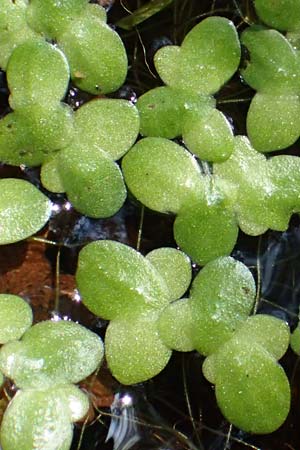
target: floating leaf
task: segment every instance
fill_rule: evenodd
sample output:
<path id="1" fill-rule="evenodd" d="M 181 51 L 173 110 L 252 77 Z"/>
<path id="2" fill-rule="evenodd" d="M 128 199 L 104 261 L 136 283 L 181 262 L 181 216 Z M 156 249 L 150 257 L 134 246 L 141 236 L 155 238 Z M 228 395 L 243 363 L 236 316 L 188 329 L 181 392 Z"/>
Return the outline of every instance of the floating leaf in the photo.
<path id="1" fill-rule="evenodd" d="M 288 31 L 299 30 L 300 24 L 300 4 L 299 0 L 255 0 L 254 5 L 257 13 L 260 18 L 269 26 L 283 31 Z"/>
<path id="2" fill-rule="evenodd" d="M 275 30 L 266 29 L 258 26 L 254 26 L 246 29 L 243 33 L 241 39 L 242 44 L 245 45 L 250 53 L 250 60 L 244 70 L 242 70 L 242 75 L 246 82 L 253 88 L 261 92 L 273 94 L 277 93 L 295 93 L 298 89 L 299 84 L 298 77 L 298 65 L 297 54 L 287 39 L 282 34 Z"/>
<path id="3" fill-rule="evenodd" d="M 119 167 L 107 154 L 97 147 L 87 146 L 81 143 L 75 144 L 61 151 L 58 158 L 58 170 L 62 185 L 72 205 L 81 213 L 94 218 L 110 217 L 120 209 L 124 202 L 127 194 L 121 171 Z"/>
<path id="4" fill-rule="evenodd" d="M 232 128 L 224 115 L 216 109 L 211 107 L 205 107 L 203 104 L 203 107 L 197 111 L 193 111 L 185 116 L 182 135 L 185 144 L 189 150 L 203 160 L 218 162 L 224 161 L 230 156 L 234 149 L 234 141 Z"/>
<path id="5" fill-rule="evenodd" d="M 247 138 L 242 136 L 235 137 L 235 149 L 233 153 L 225 162 L 213 165 L 214 177 L 219 188 L 226 196 L 227 202 L 227 207 L 230 208 L 237 217 L 237 221 L 241 229 L 246 233 L 250 235 L 258 235 L 264 233 L 268 228 L 269 212 L 267 206 L 267 202 L 272 191 L 273 186 L 268 176 L 267 169 L 266 158 L 252 148 Z"/>
<path id="6" fill-rule="evenodd" d="M 66 384 L 64 385 L 59 385 L 52 388 L 56 391 L 56 394 L 68 407 L 70 415 L 70 421 L 75 422 L 80 420 L 88 413 L 89 407 L 89 399 L 87 395 L 81 390 L 76 386 L 72 384 Z"/>
<path id="7" fill-rule="evenodd" d="M 65 190 L 59 175 L 59 170 L 58 166 L 59 158 L 57 153 L 53 157 L 45 162 L 44 163 L 41 168 L 41 174 L 40 172 L 41 181 L 44 187 L 51 192 L 58 193 L 63 193 Z"/>
<path id="8" fill-rule="evenodd" d="M 255 295 L 255 283 L 252 274 L 246 266 L 230 257 L 222 257 L 208 263 L 200 272 L 194 280 L 192 285 L 190 298 L 192 313 L 194 324 L 194 331 L 193 338 L 196 349 L 202 354 L 207 355 L 213 353 L 225 342 L 231 338 L 233 334 L 240 325 L 249 315 L 253 306 Z"/>
<path id="9" fill-rule="evenodd" d="M 192 260 L 201 265 L 203 265 L 217 257 L 230 254 L 236 243 L 238 232 L 238 228 L 236 220 L 234 216 L 230 210 L 226 208 L 223 201 L 219 199 L 215 199 L 215 201 L 204 203 L 196 202 L 192 202 L 181 210 L 174 223 L 174 237 L 180 248 L 190 256 Z"/>
<path id="10" fill-rule="evenodd" d="M 32 311 L 30 307 L 27 302 L 20 297 L 15 295 L 7 294 L 0 294 L 0 344 L 3 344 L 7 342 L 12 340 L 19 339 L 24 333 L 32 324 Z"/>
<path id="11" fill-rule="evenodd" d="M 49 158 L 49 155 L 68 145 L 73 135 L 73 116 L 71 108 L 66 105 L 58 103 L 47 107 L 36 104 L 24 107 L 14 112 L 7 114 L 4 118 L 0 120 L 0 159 L 8 164 L 17 165 L 24 164 L 30 166 L 34 166 L 39 165 Z"/>
<path id="12" fill-rule="evenodd" d="M 8 60 L 15 48 L 22 44 L 28 40 L 40 40 L 40 38 L 28 25 L 26 18 L 26 12 L 28 5 L 28 0 L 22 0 L 14 1 L 12 0 L 0 0 L 0 9 L 1 13 L 0 18 L 0 67 L 4 70 L 6 70 Z"/>
<path id="13" fill-rule="evenodd" d="M 278 360 L 284 355 L 289 345 L 290 333 L 288 324 L 282 320 L 272 316 L 264 314 L 257 314 L 247 318 L 247 319 L 236 332 L 233 339 L 238 342 L 240 340 L 248 339 L 249 342 L 254 342 L 260 345 L 274 357 Z"/>
<path id="14" fill-rule="evenodd" d="M 45 34 L 48 38 L 56 39 L 66 28 L 73 21 L 78 17 L 85 12 L 88 0 L 71 0 L 65 1 L 65 0 L 58 2 L 54 0 L 44 0 L 41 2 L 38 0 L 31 0 L 27 10 L 27 20 L 31 27 L 39 33 Z"/>
<path id="15" fill-rule="evenodd" d="M 85 304 L 90 311 L 103 318 L 112 319 L 123 317 L 139 311 L 149 311 L 159 309 L 168 303 L 170 294 L 163 279 L 151 263 L 139 253 L 130 247 L 115 241 L 106 240 L 104 241 L 96 241 L 85 246 L 80 252 L 76 276 L 77 284 Z"/>
<path id="16" fill-rule="evenodd" d="M 1 426 L 0 435 L 0 440 L 3 450 L 29 449 L 44 450 L 69 450 L 73 436 L 69 410 L 68 406 L 61 399 L 58 392 L 54 390 L 27 390 L 23 391 L 19 390 L 10 403 L 4 414 Z"/>
<path id="17" fill-rule="evenodd" d="M 105 340 L 106 356 L 109 367 L 114 377 L 123 384 L 133 384 L 148 380 L 159 373 L 167 364 L 171 356 L 171 350 L 166 347 L 160 338 L 157 327 L 158 311 L 147 311 L 147 313 L 133 316 L 129 319 L 118 319 L 111 322 L 107 328 Z"/>
<path id="18" fill-rule="evenodd" d="M 300 355 L 300 326 L 298 325 L 291 335 L 290 340 L 290 345 L 293 351 L 298 355 Z"/>
<path id="19" fill-rule="evenodd" d="M 238 66 L 240 58 L 240 46 L 238 36 L 235 28 L 232 22 L 225 18 L 221 17 L 210 17 L 197 24 L 186 36 L 181 47 L 175 46 L 167 46 L 162 48 L 156 53 L 154 61 L 157 71 L 164 82 L 168 85 L 179 88 L 182 88 L 203 94 L 212 94 L 218 91 L 223 84 L 231 77 L 236 70 Z"/>
<path id="20" fill-rule="evenodd" d="M 268 206 L 269 212 L 270 228 L 283 231 L 287 229 L 291 215 L 296 212 L 300 211 L 300 193 L 299 189 L 300 183 L 300 158 L 295 156 L 287 155 L 279 155 L 268 159 L 267 163 L 269 176 L 274 187 L 273 189 L 272 196 L 270 197 Z"/>
<path id="21" fill-rule="evenodd" d="M 32 235 L 38 231 L 45 225 L 49 218 L 51 213 L 51 203 L 45 195 L 40 192 L 37 188 L 27 181 L 9 178 L 0 180 L 0 245 L 16 242 L 24 239 Z"/>
<path id="22" fill-rule="evenodd" d="M 116 160 L 125 154 L 134 143 L 139 133 L 139 115 L 136 107 L 128 101 L 120 99 L 101 99 L 91 101 L 85 104 L 78 109 L 75 114 L 75 123 L 77 139 L 87 146 L 96 146 L 107 153 L 112 159 Z"/>
<path id="23" fill-rule="evenodd" d="M 269 353 L 260 346 L 252 342 L 248 338 L 237 343 L 231 342 L 228 346 L 228 351 L 218 355 L 217 374 L 215 391 L 218 405 L 226 418 L 237 427 L 247 432 L 259 434 L 271 433 L 281 426 L 286 418 L 290 408 L 290 389 L 288 380 L 283 369 Z"/>
<path id="24" fill-rule="evenodd" d="M 192 196 L 200 198 L 204 195 L 204 181 L 197 163 L 190 153 L 176 143 L 163 138 L 149 137 L 141 140 L 131 149 L 123 159 L 122 163 L 122 167 L 126 183 L 131 192 L 145 205 L 154 210 L 162 212 L 178 212 L 184 203 Z"/>
<path id="25" fill-rule="evenodd" d="M 185 111 L 184 104 L 184 99 L 186 96 L 180 90 L 166 86 L 161 86 L 146 92 L 137 100 L 137 107 L 140 113 L 141 123 L 140 133 L 144 136 L 152 136 L 172 139 L 182 134 L 183 116 Z"/>
<path id="26" fill-rule="evenodd" d="M 59 46 L 65 54 L 68 60 L 71 70 L 71 77 L 76 86 L 83 90 L 95 94 L 103 94 L 115 91 L 123 84 L 127 73 L 127 55 L 123 44 L 119 35 L 101 20 L 98 18 L 89 14 L 82 14 L 71 22 L 71 23 L 59 37 Z"/>
<path id="27" fill-rule="evenodd" d="M 49 104 L 59 102 L 65 94 L 68 86 L 70 74 L 67 60 L 64 54 L 56 47 L 45 41 L 30 40 L 19 46 L 15 49 L 9 61 L 7 69 L 7 78 L 10 91 L 10 106 L 14 109 L 18 109 L 25 106 L 31 105 L 36 103 L 47 108 Z"/>
<path id="28" fill-rule="evenodd" d="M 171 303 L 162 312 L 159 318 L 158 325 L 159 334 L 163 342 L 168 348 L 179 351 L 190 351 L 194 350 L 193 331 L 193 319 L 190 300 L 185 298 Z"/>
<path id="29" fill-rule="evenodd" d="M 103 345 L 101 340 L 98 336 L 82 326 L 76 323 L 69 321 L 61 321 L 57 322 L 49 321 L 45 321 L 37 324 L 30 328 L 24 335 L 21 341 L 12 341 L 1 348 L 0 355 L 0 366 L 3 373 L 15 381 L 16 385 L 21 388 L 43 388 L 61 383 L 77 383 L 92 373 L 99 365 L 103 356 Z"/>
<path id="30" fill-rule="evenodd" d="M 284 93 L 280 96 L 270 92 L 266 94 L 261 93 L 257 93 L 252 100 L 248 111 L 247 120 L 247 132 L 252 145 L 257 151 L 266 152 L 283 149 L 293 144 L 298 138 L 300 134 L 300 100 L 298 95 L 294 94 Z"/>
<path id="31" fill-rule="evenodd" d="M 152 251 L 146 255 L 146 259 L 151 262 L 151 263 L 163 278 L 168 288 L 170 295 L 170 300 L 175 300 L 181 297 L 187 290 L 190 284 L 192 276 L 191 263 L 189 257 L 182 252 L 173 248 L 163 247 L 165 248 L 159 248 Z"/>

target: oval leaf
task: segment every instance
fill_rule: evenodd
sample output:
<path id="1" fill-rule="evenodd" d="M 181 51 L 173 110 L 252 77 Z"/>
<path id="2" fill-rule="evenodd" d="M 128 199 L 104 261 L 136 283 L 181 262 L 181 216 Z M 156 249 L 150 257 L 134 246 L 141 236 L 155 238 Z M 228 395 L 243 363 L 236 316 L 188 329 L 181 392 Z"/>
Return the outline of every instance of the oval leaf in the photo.
<path id="1" fill-rule="evenodd" d="M 38 231 L 45 225 L 49 218 L 51 213 L 51 203 L 49 199 L 30 183 L 26 181 L 17 179 L 11 179 L 9 178 L 0 180 L 0 245 L 16 242 L 24 239 L 34 234 Z"/>

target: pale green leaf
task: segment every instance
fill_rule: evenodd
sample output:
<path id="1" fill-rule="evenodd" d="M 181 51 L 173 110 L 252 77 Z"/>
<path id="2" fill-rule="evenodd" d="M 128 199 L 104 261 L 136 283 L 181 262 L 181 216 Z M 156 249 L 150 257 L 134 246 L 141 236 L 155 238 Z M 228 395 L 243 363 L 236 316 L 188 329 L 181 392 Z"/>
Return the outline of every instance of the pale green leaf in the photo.
<path id="1" fill-rule="evenodd" d="M 60 152 L 58 158 L 58 171 L 62 186 L 74 208 L 83 214 L 95 218 L 100 218 L 109 217 L 116 213 L 122 206 L 126 198 L 127 193 L 122 174 L 118 165 L 103 151 L 95 146 L 87 146 L 83 143 L 75 143 Z"/>
<path id="2" fill-rule="evenodd" d="M 51 203 L 45 195 L 40 192 L 37 188 L 27 181 L 9 178 L 0 180 L 0 245 L 7 244 L 23 240 L 39 231 L 45 225 L 49 218 L 51 213 Z"/>
<path id="3" fill-rule="evenodd" d="M 170 300 L 175 300 L 181 297 L 185 293 L 189 286 L 191 281 L 192 275 L 191 262 L 188 256 L 182 252 L 176 249 L 168 247 L 164 247 L 153 250 L 146 255 L 146 259 L 151 262 L 151 263 L 163 278 L 168 288 L 170 295 Z"/>
<path id="4" fill-rule="evenodd" d="M 42 391 L 36 390 L 19 390 L 10 403 L 4 414 L 1 426 L 0 435 L 1 446 L 3 450 L 58 450 L 69 450 L 72 440 L 73 433 L 70 418 L 69 409 L 55 390 L 46 390 Z"/>
<path id="5" fill-rule="evenodd" d="M 100 364 L 104 353 L 102 341 L 95 333 L 72 321 L 56 321 L 48 321 L 40 322 L 29 329 L 23 336 L 22 341 L 13 341 L 3 346 L 0 351 L 0 366 L 3 373 L 14 381 L 19 388 L 43 388 L 64 383 L 77 383 L 92 373 Z"/>
<path id="6" fill-rule="evenodd" d="M 131 317 L 130 320 L 126 319 L 118 319 L 111 322 L 107 328 L 105 340 L 106 356 L 109 367 L 114 377 L 123 384 L 133 384 L 145 381 L 153 377 L 163 370 L 167 364 L 171 356 L 171 350 L 167 348 L 160 338 L 157 327 L 158 311 L 147 312 L 147 313 Z"/>
<path id="7" fill-rule="evenodd" d="M 247 132 L 251 143 L 255 149 L 261 152 L 269 152 L 286 148 L 294 143 L 298 138 L 300 134 L 300 100 L 298 95 L 294 94 L 284 93 L 280 95 L 276 95 L 271 93 L 257 93 L 252 100 L 247 115 Z"/>
<path id="8" fill-rule="evenodd" d="M 116 160 L 123 156 L 135 142 L 139 132 L 139 115 L 136 107 L 128 101 L 120 99 L 110 99 L 106 98 L 91 101 L 85 104 L 78 109 L 75 114 L 76 139 L 83 145 L 90 146 L 96 146 L 107 153 L 112 159 Z"/>
<path id="9" fill-rule="evenodd" d="M 10 106 L 14 109 L 18 109 L 36 103 L 45 107 L 52 103 L 59 102 L 65 94 L 68 86 L 70 74 L 68 62 L 64 54 L 56 47 L 45 41 L 30 40 L 19 46 L 15 49 L 9 61 L 7 69 L 7 79 L 10 92 Z"/>
<path id="10" fill-rule="evenodd" d="M 231 338 L 233 334 L 250 313 L 253 306 L 255 295 L 255 283 L 252 275 L 248 268 L 242 263 L 230 257 L 221 257 L 209 262 L 200 272 L 196 277 L 192 285 L 190 296 L 194 330 L 193 338 L 195 347 L 201 354 L 208 355 L 215 352 L 225 342 Z"/>
<path id="11" fill-rule="evenodd" d="M 196 161 L 190 153 L 182 147 L 175 143 L 166 139 L 155 137 L 149 137 L 141 140 L 131 149 L 123 159 L 122 163 L 122 167 L 126 183 L 133 195 L 147 207 L 160 212 L 178 212 L 185 202 L 192 197 L 197 197 L 201 199 L 204 195 L 205 180 Z"/>
<path id="12" fill-rule="evenodd" d="M 173 302 L 165 308 L 159 316 L 158 327 L 160 337 L 166 346 L 171 349 L 179 351 L 190 351 L 194 350 L 193 331 L 193 317 L 189 298 L 185 298 Z"/>
<path id="13" fill-rule="evenodd" d="M 7 294 L 0 294 L 0 344 L 3 344 L 7 342 L 12 340 L 19 339 L 24 333 L 32 324 L 32 311 L 30 307 L 27 302 L 20 297 L 15 295 Z"/>
<path id="14" fill-rule="evenodd" d="M 104 241 L 94 241 L 83 248 L 79 255 L 76 277 L 78 288 L 82 296 L 84 305 L 95 314 L 106 319 L 113 319 L 122 317 L 140 310 L 146 310 L 159 309 L 169 302 L 169 291 L 163 279 L 151 263 L 139 253 L 130 247 L 115 241 L 106 240 Z"/>
<path id="15" fill-rule="evenodd" d="M 100 19 L 96 17 L 86 13 L 75 19 L 66 29 L 64 33 L 59 36 L 58 44 L 67 57 L 70 66 L 73 83 L 82 90 L 95 94 L 103 94 L 115 91 L 122 85 L 125 80 L 127 72 L 127 57 L 124 45 L 118 34 Z"/>

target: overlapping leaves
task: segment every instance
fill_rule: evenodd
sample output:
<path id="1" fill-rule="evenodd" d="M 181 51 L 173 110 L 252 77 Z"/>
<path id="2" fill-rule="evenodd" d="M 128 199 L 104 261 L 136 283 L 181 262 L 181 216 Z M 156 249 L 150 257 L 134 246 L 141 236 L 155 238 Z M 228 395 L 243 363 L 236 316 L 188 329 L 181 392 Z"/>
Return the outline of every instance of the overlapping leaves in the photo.
<path id="1" fill-rule="evenodd" d="M 156 136 L 168 138 L 173 138 L 181 135 L 191 151 L 201 158 L 211 161 L 221 161 L 227 158 L 233 151 L 233 136 L 230 124 L 222 113 L 214 108 L 214 101 L 211 96 L 218 91 L 221 87 L 234 73 L 238 66 L 240 58 L 240 46 L 236 30 L 230 21 L 221 17 L 211 17 L 204 20 L 193 28 L 186 36 L 181 46 L 165 46 L 156 53 L 154 61 L 158 74 L 166 85 L 149 91 L 140 97 L 137 104 L 141 117 L 141 133 L 145 136 Z"/>
<path id="2" fill-rule="evenodd" d="M 91 374 L 99 365 L 103 356 L 103 345 L 101 339 L 95 334 L 74 322 L 68 321 L 45 321 L 30 327 L 32 322 L 32 313 L 30 307 L 22 298 L 12 295 L 0 294 L 0 343 L 4 344 L 0 350 L 0 383 L 2 384 L 5 375 L 14 381 L 19 390 L 10 402 L 3 416 L 0 432 L 0 441 L 2 450 L 10 450 L 21 448 L 43 450 L 48 449 L 53 450 L 58 448 L 68 450 L 71 444 L 73 432 L 73 422 L 77 421 L 86 415 L 89 407 L 89 401 L 86 395 L 74 384 Z"/>

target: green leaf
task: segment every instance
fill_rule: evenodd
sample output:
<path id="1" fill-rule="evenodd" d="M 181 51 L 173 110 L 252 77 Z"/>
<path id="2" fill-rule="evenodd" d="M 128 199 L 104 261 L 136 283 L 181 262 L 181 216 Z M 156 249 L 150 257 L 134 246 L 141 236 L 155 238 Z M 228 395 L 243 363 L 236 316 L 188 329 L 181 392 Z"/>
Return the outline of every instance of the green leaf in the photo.
<path id="1" fill-rule="evenodd" d="M 115 241 L 106 240 L 104 241 L 94 241 L 83 248 L 79 255 L 76 277 L 78 287 L 86 307 L 95 314 L 106 319 L 112 319 L 124 317 L 138 311 L 149 311 L 161 308 L 169 302 L 169 291 L 163 279 L 151 263 L 139 253 L 130 247 Z"/>
<path id="2" fill-rule="evenodd" d="M 223 201 L 217 198 L 206 202 L 191 202 L 180 211 L 174 223 L 174 237 L 180 248 L 190 256 L 192 260 L 202 265 L 220 256 L 229 255 L 235 246 L 238 234 L 238 226 L 234 214 L 227 208 Z"/>
<path id="3" fill-rule="evenodd" d="M 248 268 L 242 263 L 230 257 L 221 257 L 209 262 L 200 272 L 196 277 L 192 285 L 190 296 L 194 330 L 193 338 L 195 347 L 201 354 L 208 355 L 215 352 L 225 342 L 231 338 L 233 334 L 240 325 L 249 315 L 253 306 L 255 295 L 255 283 L 252 275 Z"/>
<path id="4" fill-rule="evenodd" d="M 181 47 L 171 46 L 164 47 L 157 52 L 154 60 L 156 69 L 164 82 L 168 85 L 193 91 L 202 94 L 212 94 L 218 91 L 223 84 L 233 75 L 239 65 L 240 55 L 240 46 L 238 36 L 235 28 L 232 22 L 225 18 L 221 17 L 210 17 L 197 24 L 186 36 Z"/>
<path id="5" fill-rule="evenodd" d="M 0 120 L 0 160 L 11 165 L 19 165 L 24 164 L 30 166 L 35 166 L 40 164 L 49 159 L 49 155 L 68 145 L 73 135 L 73 116 L 71 108 L 67 105 L 58 103 L 54 105 L 42 106 L 38 104 L 33 104 L 11 113 L 7 114 L 4 118 Z"/>
<path id="6" fill-rule="evenodd" d="M 127 193 L 122 174 L 118 165 L 103 151 L 95 146 L 88 146 L 84 143 L 75 143 L 60 152 L 58 158 L 58 171 L 62 186 L 74 208 L 80 212 L 90 217 L 97 218 L 109 217 L 116 213 L 122 206 L 126 198 Z"/>
<path id="7" fill-rule="evenodd" d="M 85 13 L 81 15 L 73 21 L 59 37 L 58 44 L 65 54 L 68 60 L 71 70 L 71 78 L 76 86 L 85 91 L 95 94 L 103 94 L 112 92 L 118 89 L 123 83 L 126 77 L 127 71 L 127 55 L 123 44 L 119 35 L 101 20 L 93 15 Z"/>
<path id="8" fill-rule="evenodd" d="M 256 12 L 261 19 L 269 26 L 283 31 L 288 31 L 299 30 L 300 24 L 300 0 L 255 0 L 254 4 Z"/>
<path id="9" fill-rule="evenodd" d="M 37 188 L 27 181 L 9 178 L 0 180 L 0 245 L 16 242 L 24 239 L 34 234 L 38 231 L 45 225 L 49 218 L 51 213 L 51 203 L 45 195 L 40 192 Z"/>
<path id="10" fill-rule="evenodd" d="M 246 82 L 253 88 L 261 92 L 273 94 L 277 93 L 296 93 L 299 89 L 298 72 L 299 72 L 297 56 L 296 52 L 288 41 L 282 34 L 275 30 L 266 29 L 258 26 L 254 26 L 246 29 L 242 34 L 241 39 L 241 43 L 246 46 L 250 54 L 250 60 L 244 70 L 242 70 L 242 75 Z"/>
<path id="11" fill-rule="evenodd" d="M 293 351 L 298 355 L 300 355 L 300 328 L 299 323 L 298 325 L 291 335 L 290 340 L 290 345 Z"/>
<path id="12" fill-rule="evenodd" d="M 14 381 L 18 387 L 27 389 L 32 388 L 37 389 L 64 383 L 77 383 L 92 373 L 99 365 L 103 356 L 103 345 L 101 339 L 94 333 L 74 322 L 61 320 L 57 322 L 51 321 L 40 322 L 29 329 L 23 336 L 22 341 L 13 341 L 3 346 L 0 351 L 0 366 L 3 373 Z"/>
<path id="13" fill-rule="evenodd" d="M 76 386 L 72 384 L 65 384 L 52 387 L 55 391 L 56 396 L 60 398 L 64 404 L 68 405 L 70 416 L 70 421 L 75 422 L 80 420 L 88 413 L 89 407 L 89 399 L 87 395 L 81 390 Z"/>
<path id="14" fill-rule="evenodd" d="M 7 63 L 14 49 L 28 40 L 34 40 L 32 39 L 40 40 L 40 38 L 28 25 L 26 18 L 26 12 L 28 5 L 28 0 L 0 0 L 0 9 L 1 13 L 0 18 L 0 67 L 6 71 Z"/>
<path id="15" fill-rule="evenodd" d="M 252 148 L 247 138 L 243 136 L 235 137 L 235 149 L 232 155 L 224 163 L 214 164 L 213 169 L 215 182 L 226 197 L 227 201 L 227 206 L 236 217 L 240 228 L 247 234 L 256 236 L 265 232 L 269 227 L 269 212 L 267 205 L 273 186 L 268 176 L 266 158 L 265 156 L 259 153 Z"/>
<path id="16" fill-rule="evenodd" d="M 7 79 L 10 92 L 10 105 L 13 109 L 17 109 L 37 103 L 45 108 L 49 105 L 60 101 L 65 94 L 68 86 L 70 74 L 68 62 L 64 54 L 56 47 L 45 41 L 30 40 L 19 46 L 15 49 L 9 61 L 7 69 Z"/>
<path id="17" fill-rule="evenodd" d="M 254 342 L 258 344 L 270 353 L 275 359 L 279 360 L 285 353 L 288 347 L 290 338 L 290 333 L 288 324 L 282 320 L 272 316 L 264 314 L 255 314 L 257 315 L 250 316 L 241 326 L 234 335 L 233 339 L 237 342 L 247 339 L 250 342 Z"/>
<path id="18" fill-rule="evenodd" d="M 293 213 L 300 211 L 300 194 L 299 190 L 300 182 L 300 158 L 295 156 L 287 155 L 279 155 L 268 159 L 267 164 L 268 173 L 271 181 L 274 187 L 271 195 L 269 199 L 268 208 L 269 212 L 270 228 L 281 231 L 285 231 L 288 227 L 290 218 Z"/>
<path id="19" fill-rule="evenodd" d="M 163 137 L 171 139 L 181 135 L 185 119 L 187 114 L 204 110 L 205 112 L 209 107 L 214 109 L 216 101 L 213 97 L 205 95 L 199 95 L 185 89 L 167 86 L 162 86 L 153 89 L 140 96 L 137 102 L 137 107 L 140 114 L 141 122 L 140 133 L 145 136 Z"/>
<path id="20" fill-rule="evenodd" d="M 96 146 L 107 153 L 112 159 L 116 160 L 123 156 L 135 142 L 139 132 L 139 116 L 137 108 L 128 101 L 120 99 L 96 99 L 85 104 L 78 109 L 75 114 L 76 139 L 87 146 Z"/>
<path id="21" fill-rule="evenodd" d="M 189 257 L 179 250 L 172 248 L 165 247 L 163 248 L 159 248 L 152 251 L 146 255 L 146 259 L 154 266 L 164 280 L 168 288 L 170 295 L 170 300 L 175 300 L 181 297 L 187 290 L 190 284 L 192 276 L 191 263 Z"/>
<path id="22" fill-rule="evenodd" d="M 27 450 L 31 449 L 40 450 L 69 450 L 72 440 L 72 426 L 68 407 L 61 399 L 58 392 L 54 390 L 46 390 L 42 391 L 36 390 L 21 390 L 16 393 L 5 412 L 1 425 L 0 440 L 3 450 Z"/>
<path id="23" fill-rule="evenodd" d="M 159 335 L 163 342 L 168 348 L 179 351 L 190 351 L 194 350 L 193 333 L 193 319 L 190 299 L 185 298 L 174 302 L 173 302 L 165 308 L 159 316 L 158 327 Z"/>
<path id="24" fill-rule="evenodd" d="M 136 198 L 149 208 L 161 212 L 178 212 L 187 200 L 194 196 L 200 198 L 204 196 L 204 187 L 205 183 L 204 178 L 201 174 L 200 169 L 196 161 L 190 153 L 182 147 L 175 143 L 166 139 L 154 137 L 149 137 L 141 140 L 131 149 L 123 159 L 122 164 L 123 172 L 127 186 Z"/>
<path id="25" fill-rule="evenodd" d="M 123 384 L 133 384 L 145 381 L 153 377 L 163 370 L 167 364 L 171 356 L 171 350 L 166 347 L 160 338 L 157 327 L 158 311 L 148 311 L 144 314 L 137 315 L 131 317 L 130 320 L 121 318 L 110 322 L 106 332 L 105 342 L 106 354 L 108 365 L 114 377 Z"/>
<path id="26" fill-rule="evenodd" d="M 261 347 L 245 338 L 242 342 L 228 344 L 228 351 L 218 357 L 217 372 L 217 378 L 215 390 L 218 405 L 226 418 L 237 427 L 247 432 L 259 434 L 265 434 L 273 432 L 282 425 L 286 418 L 290 408 L 290 389 L 288 380 L 283 369 L 269 353 Z"/>
<path id="27" fill-rule="evenodd" d="M 85 12 L 89 0 L 63 0 L 58 2 L 54 0 L 44 0 L 41 2 L 38 0 L 31 0 L 27 10 L 27 20 L 31 27 L 39 33 L 45 34 L 49 38 L 55 39 L 78 17 Z"/>
<path id="28" fill-rule="evenodd" d="M 64 187 L 62 183 L 61 179 L 59 175 L 59 169 L 58 165 L 59 161 L 59 154 L 55 154 L 52 158 L 48 160 L 42 165 L 40 175 L 42 184 L 45 188 L 51 192 L 58 193 L 64 193 Z"/>
<path id="29" fill-rule="evenodd" d="M 193 111 L 187 114 L 184 119 L 183 130 L 182 134 L 184 142 L 190 151 L 201 159 L 214 162 L 220 162 L 226 160 L 232 153 L 234 149 L 234 143 L 233 132 L 230 124 L 221 112 L 214 108 L 203 105 L 202 109 L 199 107 L 198 111 Z"/>
<path id="30" fill-rule="evenodd" d="M 283 149 L 293 144 L 298 138 L 300 134 L 300 100 L 298 95 L 285 93 L 281 95 L 275 95 L 271 93 L 266 94 L 258 93 L 253 98 L 248 111 L 247 118 L 247 130 L 250 141 L 254 148 L 261 152 L 268 152 Z"/>
<path id="31" fill-rule="evenodd" d="M 30 307 L 27 302 L 20 297 L 15 295 L 7 294 L 0 294 L 0 344 L 3 344 L 7 342 L 12 340 L 19 339 L 24 333 L 32 324 L 32 311 Z"/>
<path id="32" fill-rule="evenodd" d="M 116 25 L 126 30 L 130 30 L 146 20 L 159 12 L 171 4 L 174 0 L 150 0 L 149 2 L 139 8 L 129 15 L 119 20 Z"/>
<path id="33" fill-rule="evenodd" d="M 181 135 L 182 133 L 183 119 L 184 111 L 185 113 L 184 103 L 186 96 L 180 90 L 166 86 L 161 86 L 148 91 L 140 97 L 137 102 L 137 107 L 139 111 L 141 122 L 140 133 L 144 136 L 151 136 L 171 139 Z"/>

